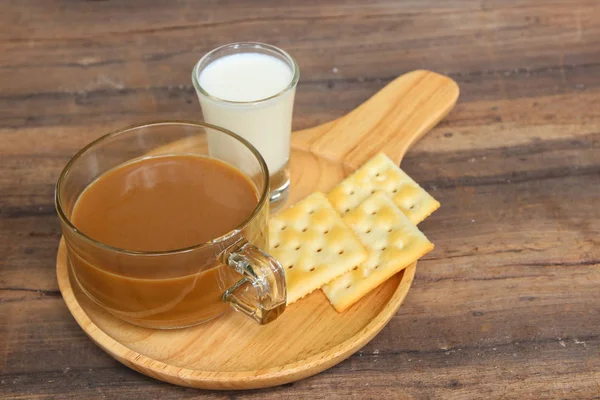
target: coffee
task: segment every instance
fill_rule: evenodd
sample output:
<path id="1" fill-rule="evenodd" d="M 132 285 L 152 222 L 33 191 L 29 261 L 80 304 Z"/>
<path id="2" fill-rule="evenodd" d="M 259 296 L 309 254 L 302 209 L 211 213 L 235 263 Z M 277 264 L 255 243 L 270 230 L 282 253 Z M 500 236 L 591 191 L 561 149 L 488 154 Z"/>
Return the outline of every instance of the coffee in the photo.
<path id="1" fill-rule="evenodd" d="M 218 315 L 228 307 L 219 300 L 223 291 L 240 277 L 228 267 L 223 266 L 219 259 L 220 253 L 239 238 L 225 238 L 216 246 L 199 246 L 186 251 L 163 253 L 199 245 L 227 234 L 248 220 L 257 206 L 259 196 L 253 182 L 236 169 L 216 159 L 192 155 L 165 155 L 139 159 L 116 167 L 102 174 L 81 193 L 73 208 L 71 219 L 77 229 L 94 240 L 126 251 L 106 252 L 82 242 L 74 242 L 69 245 L 71 266 L 75 277 L 84 291 L 92 298 L 112 312 L 132 322 L 147 326 L 183 326 Z M 260 248 L 266 249 L 266 216 L 254 219 L 242 229 L 243 237 Z"/>

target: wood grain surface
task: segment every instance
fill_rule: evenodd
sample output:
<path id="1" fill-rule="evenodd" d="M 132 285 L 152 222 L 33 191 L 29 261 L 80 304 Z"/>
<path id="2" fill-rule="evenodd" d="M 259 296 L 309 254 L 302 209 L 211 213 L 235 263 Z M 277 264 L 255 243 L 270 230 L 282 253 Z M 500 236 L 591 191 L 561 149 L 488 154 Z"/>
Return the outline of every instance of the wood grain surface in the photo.
<path id="1" fill-rule="evenodd" d="M 223 399 L 538 398 L 598 398 L 600 394 L 600 24 L 600 3 L 596 0 L 465 0 L 250 2 L 135 1 L 5 0 L 0 5 L 0 398 L 19 399 L 187 399 L 192 398 Z M 238 40 L 260 40 L 282 47 L 296 57 L 302 73 L 296 97 L 294 129 L 303 129 L 334 119 L 350 111 L 398 75 L 421 67 L 451 76 L 461 86 L 461 97 L 455 111 L 406 154 L 401 166 L 440 201 L 443 207 L 422 225 L 437 248 L 418 264 L 414 284 L 399 312 L 371 343 L 346 361 L 321 374 L 283 387 L 249 392 L 213 392 L 182 388 L 152 380 L 119 364 L 91 342 L 69 314 L 58 291 L 54 266 L 60 231 L 52 202 L 55 179 L 68 159 L 87 142 L 114 128 L 161 118 L 193 118 L 201 115 L 189 77 L 194 61 L 217 45 Z"/>

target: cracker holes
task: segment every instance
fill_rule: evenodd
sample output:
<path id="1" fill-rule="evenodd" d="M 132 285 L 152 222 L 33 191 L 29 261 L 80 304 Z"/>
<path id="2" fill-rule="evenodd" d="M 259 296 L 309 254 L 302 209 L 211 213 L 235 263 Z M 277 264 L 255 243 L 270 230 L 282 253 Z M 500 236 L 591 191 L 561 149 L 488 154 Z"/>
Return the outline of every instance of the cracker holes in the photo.
<path id="1" fill-rule="evenodd" d="M 372 189 L 374 190 L 370 190 L 372 191 L 369 193 L 374 194 L 375 194 L 376 190 Z"/>
<path id="2" fill-rule="evenodd" d="M 374 269 L 378 269 L 379 268 L 379 264 L 377 264 L 374 268 Z"/>
<path id="3" fill-rule="evenodd" d="M 308 227 L 304 227 L 301 231 L 302 233 L 303 231 L 303 233 L 307 231 Z"/>
<path id="4" fill-rule="evenodd" d="M 343 255 L 344 254 L 344 250 L 343 249 L 338 252 L 339 255 Z"/>
<path id="5" fill-rule="evenodd" d="M 393 230 L 394 229 L 390 227 L 387 231 L 389 233 L 391 233 Z"/>
<path id="6" fill-rule="evenodd" d="M 315 251 L 318 253 L 322 252 L 322 248 L 320 248 Z"/>
<path id="7" fill-rule="evenodd" d="M 278 243 L 274 245 L 274 246 L 272 247 L 276 249 L 280 247 L 280 243 Z"/>
<path id="8" fill-rule="evenodd" d="M 352 270 L 355 271 L 358 269 L 358 266 L 354 266 Z"/>
<path id="9" fill-rule="evenodd" d="M 371 215 L 376 215 L 377 214 L 377 210 L 373 210 L 371 213 Z"/>
<path id="10" fill-rule="evenodd" d="M 298 245 L 295 249 L 296 251 L 300 250 L 301 246 L 302 245 Z"/>
<path id="11" fill-rule="evenodd" d="M 315 267 L 314 266 L 310 268 L 309 271 L 311 272 L 315 271 Z"/>
<path id="12" fill-rule="evenodd" d="M 322 233 L 326 235 L 329 233 L 329 230 L 327 229 Z"/>
<path id="13" fill-rule="evenodd" d="M 346 286 L 346 289 L 351 289 L 349 288 L 353 285 L 349 284 Z"/>
<path id="14" fill-rule="evenodd" d="M 413 204 L 408 208 L 411 210 L 415 208 L 415 204 Z"/>
<path id="15" fill-rule="evenodd" d="M 308 214 L 314 214 L 315 210 L 316 209 L 313 209 L 309 210 Z"/>
<path id="16" fill-rule="evenodd" d="M 393 194 L 394 192 L 394 194 L 398 192 L 398 188 L 394 188 L 392 191 Z"/>
<path id="17" fill-rule="evenodd" d="M 283 225 L 280 230 L 283 231 L 287 229 L 287 226 L 285 225 Z"/>
<path id="18" fill-rule="evenodd" d="M 381 252 L 382 250 L 382 252 L 386 250 L 387 248 L 388 247 L 384 246 L 380 249 Z"/>
<path id="19" fill-rule="evenodd" d="M 288 266 L 288 269 L 293 269 L 294 265 L 292 264 Z"/>
<path id="20" fill-rule="evenodd" d="M 369 229 L 365 231 L 366 234 L 370 234 L 372 230 L 370 229 Z"/>

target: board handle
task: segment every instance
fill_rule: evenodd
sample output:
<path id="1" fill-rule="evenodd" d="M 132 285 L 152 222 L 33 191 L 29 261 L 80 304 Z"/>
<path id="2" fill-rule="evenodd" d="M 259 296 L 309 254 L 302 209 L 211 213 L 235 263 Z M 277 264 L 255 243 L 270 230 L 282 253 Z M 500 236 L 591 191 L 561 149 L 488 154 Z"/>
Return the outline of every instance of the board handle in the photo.
<path id="1" fill-rule="evenodd" d="M 341 163 L 350 168 L 354 169 L 359 167 L 376 154 L 383 150 L 395 162 L 399 164 L 407 150 L 419 139 L 445 117 L 454 106 L 459 95 L 459 87 L 453 80 L 443 75 L 424 70 L 417 70 L 405 74 L 395 79 L 358 107 L 343 117 L 316 127 L 295 132 L 292 136 L 292 146 Z"/>

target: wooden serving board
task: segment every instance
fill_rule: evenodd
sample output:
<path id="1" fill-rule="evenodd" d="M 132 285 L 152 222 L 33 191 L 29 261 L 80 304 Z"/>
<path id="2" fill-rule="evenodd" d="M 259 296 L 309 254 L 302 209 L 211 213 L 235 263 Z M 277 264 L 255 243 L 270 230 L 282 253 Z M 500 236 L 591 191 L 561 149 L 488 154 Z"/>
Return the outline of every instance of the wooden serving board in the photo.
<path id="1" fill-rule="evenodd" d="M 114 358 L 131 368 L 154 378 L 180 385 L 209 389 L 240 389 L 261 388 L 288 383 L 316 374 L 344 360 L 370 341 L 394 315 L 407 294 L 415 273 L 416 263 L 408 267 L 372 292 L 344 313 L 338 314 L 319 290 L 291 306 L 275 321 L 265 326 L 260 326 L 239 313 L 231 312 L 209 323 L 186 329 L 164 331 L 141 328 L 121 321 L 104 311 L 87 298 L 72 281 L 66 259 L 66 247 L 61 240 L 57 258 L 57 272 L 59 287 L 67 306 L 78 323 L 92 340 Z M 291 164 L 292 183 L 288 204 L 292 204 L 314 191 L 328 191 L 347 175 L 379 151 L 383 151 L 398 164 L 409 147 L 442 119 L 454 106 L 459 92 L 457 84 L 447 77 L 427 71 L 414 71 L 399 77 L 346 116 L 322 125 L 293 133 Z"/>

